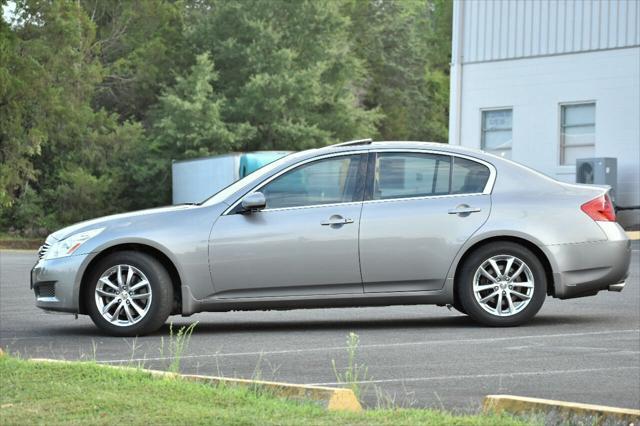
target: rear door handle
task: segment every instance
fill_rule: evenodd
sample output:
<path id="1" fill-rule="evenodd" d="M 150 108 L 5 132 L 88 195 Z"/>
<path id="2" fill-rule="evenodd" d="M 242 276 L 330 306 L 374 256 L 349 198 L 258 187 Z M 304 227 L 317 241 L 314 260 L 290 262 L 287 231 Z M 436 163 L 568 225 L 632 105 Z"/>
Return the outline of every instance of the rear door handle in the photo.
<path id="1" fill-rule="evenodd" d="M 353 223 L 353 219 L 343 217 L 338 215 L 335 215 L 330 217 L 327 221 L 321 222 L 322 227 L 323 226 L 331 226 L 348 224 Z"/>
<path id="2" fill-rule="evenodd" d="M 449 210 L 447 214 L 468 214 L 478 212 L 482 211 L 481 210 L 480 208 L 476 208 L 468 206 L 459 206 L 454 209 Z"/>

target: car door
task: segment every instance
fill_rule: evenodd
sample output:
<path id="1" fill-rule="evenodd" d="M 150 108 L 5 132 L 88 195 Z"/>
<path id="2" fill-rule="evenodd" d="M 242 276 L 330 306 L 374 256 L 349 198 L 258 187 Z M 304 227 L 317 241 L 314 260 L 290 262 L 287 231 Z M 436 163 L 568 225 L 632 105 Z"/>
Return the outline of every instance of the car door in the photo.
<path id="1" fill-rule="evenodd" d="M 435 290 L 443 287 L 450 266 L 456 254 L 465 242 L 488 218 L 490 207 L 490 196 L 487 190 L 493 172 L 489 165 L 466 158 L 435 153 L 417 152 L 379 152 L 370 154 L 367 195 L 362 210 L 360 233 L 360 251 L 362 275 L 365 292 L 390 292 Z"/>
<path id="2" fill-rule="evenodd" d="M 220 298 L 300 296 L 354 293 L 363 293 L 358 254 L 358 233 L 363 196 L 367 153 L 335 155 L 298 165 L 263 183 L 253 190 L 264 193 L 267 207 L 260 211 L 244 214 L 236 209 L 220 217 L 213 227 L 210 239 L 210 265 L 216 296 Z"/>

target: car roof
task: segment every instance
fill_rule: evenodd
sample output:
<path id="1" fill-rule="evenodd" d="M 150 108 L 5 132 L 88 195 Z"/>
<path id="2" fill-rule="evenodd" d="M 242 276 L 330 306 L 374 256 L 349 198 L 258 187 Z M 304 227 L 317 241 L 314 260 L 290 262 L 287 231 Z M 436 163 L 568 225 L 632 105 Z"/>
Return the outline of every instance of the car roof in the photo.
<path id="1" fill-rule="evenodd" d="M 329 153 L 330 152 L 351 151 L 379 149 L 423 149 L 436 150 L 446 152 L 465 154 L 486 155 L 486 153 L 480 150 L 456 145 L 451 145 L 447 143 L 411 141 L 377 141 L 375 142 L 366 142 L 350 144 L 340 144 L 319 148 L 318 150 Z"/>

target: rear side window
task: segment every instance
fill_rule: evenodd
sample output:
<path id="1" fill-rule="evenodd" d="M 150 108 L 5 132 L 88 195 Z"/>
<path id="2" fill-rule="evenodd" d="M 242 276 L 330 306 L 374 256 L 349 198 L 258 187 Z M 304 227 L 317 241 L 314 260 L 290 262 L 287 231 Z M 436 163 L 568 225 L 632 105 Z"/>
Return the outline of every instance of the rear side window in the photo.
<path id="1" fill-rule="evenodd" d="M 451 185 L 451 194 L 482 193 L 488 181 L 490 174 L 488 167 L 477 162 L 461 158 L 454 157 L 453 163 Z"/>
<path id="2" fill-rule="evenodd" d="M 490 174 L 489 168 L 484 165 L 474 161 L 446 155 L 415 153 L 378 153 L 376 158 L 372 196 L 372 200 L 378 200 L 434 196 L 454 194 L 465 194 L 482 193 L 488 181 Z"/>
<path id="3" fill-rule="evenodd" d="M 374 180 L 373 200 L 416 197 L 439 195 L 445 195 L 449 193 L 449 181 L 451 157 L 442 155 L 411 153 L 379 153 L 376 160 Z"/>

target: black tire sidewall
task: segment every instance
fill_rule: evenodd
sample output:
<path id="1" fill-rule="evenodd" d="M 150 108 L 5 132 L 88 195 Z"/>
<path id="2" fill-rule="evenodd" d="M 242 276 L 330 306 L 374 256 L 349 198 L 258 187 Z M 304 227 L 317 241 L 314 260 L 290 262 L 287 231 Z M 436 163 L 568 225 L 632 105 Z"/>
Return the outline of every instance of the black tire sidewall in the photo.
<path id="1" fill-rule="evenodd" d="M 119 336 L 134 336 L 147 334 L 155 331 L 163 325 L 171 312 L 173 301 L 173 288 L 169 274 L 163 266 L 154 258 L 146 254 L 133 251 L 123 251 L 111 254 L 98 262 L 92 269 L 86 284 L 87 288 L 84 293 L 87 310 L 94 323 L 101 329 L 110 335 Z M 144 273 L 149 281 L 153 295 L 150 308 L 145 317 L 139 322 L 131 326 L 124 327 L 115 325 L 103 318 L 96 305 L 95 298 L 95 290 L 100 276 L 108 269 L 119 264 L 126 264 L 134 266 Z"/>
<path id="2" fill-rule="evenodd" d="M 517 326 L 531 319 L 540 309 L 546 297 L 547 287 L 547 280 L 544 267 L 536 255 L 529 249 L 519 244 L 510 242 L 494 242 L 481 247 L 472 253 L 465 261 L 461 269 L 460 277 L 456 284 L 460 303 L 468 315 L 477 322 L 490 326 Z M 476 300 L 473 291 L 473 278 L 478 267 L 486 260 L 497 255 L 509 255 L 517 257 L 526 263 L 530 268 L 534 278 L 534 292 L 532 300 L 522 311 L 512 316 L 500 317 L 495 316 L 484 310 Z"/>
<path id="3" fill-rule="evenodd" d="M 452 305 L 458 312 L 464 315 L 467 315 L 467 313 L 464 308 L 459 301 L 454 301 L 454 303 Z"/>

